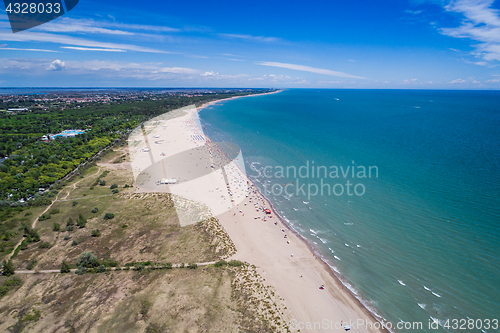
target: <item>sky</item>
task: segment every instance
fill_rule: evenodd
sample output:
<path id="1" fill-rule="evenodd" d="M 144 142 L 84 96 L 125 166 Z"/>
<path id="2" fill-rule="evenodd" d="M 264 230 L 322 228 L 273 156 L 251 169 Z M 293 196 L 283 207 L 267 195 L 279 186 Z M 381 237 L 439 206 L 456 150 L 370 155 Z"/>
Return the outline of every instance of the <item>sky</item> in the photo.
<path id="1" fill-rule="evenodd" d="M 0 87 L 236 87 L 307 88 L 406 89 L 500 89 L 500 0 L 425 0 L 367 1 L 363 0 L 295 1 L 260 0 L 248 1 L 174 1 L 80 0 L 79 4 L 68 13 L 52 21 L 25 31 L 12 33 L 4 5 L 0 5 Z"/>

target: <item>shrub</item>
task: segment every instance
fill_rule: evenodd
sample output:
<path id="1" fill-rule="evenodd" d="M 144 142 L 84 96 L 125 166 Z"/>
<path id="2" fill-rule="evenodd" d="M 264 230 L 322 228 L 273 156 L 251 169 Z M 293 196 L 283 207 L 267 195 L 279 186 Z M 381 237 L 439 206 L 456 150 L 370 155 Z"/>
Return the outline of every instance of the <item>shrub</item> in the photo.
<path id="1" fill-rule="evenodd" d="M 228 262 L 228 265 L 234 267 L 238 267 L 243 265 L 244 263 L 238 260 L 232 260 Z"/>
<path id="2" fill-rule="evenodd" d="M 132 187 L 130 186 L 127 184 L 126 185 L 125 183 L 124 188 L 127 188 Z"/>
<path id="3" fill-rule="evenodd" d="M 101 179 L 99 182 L 100 187 L 101 186 L 105 186 L 106 185 L 106 181 Z"/>
<path id="4" fill-rule="evenodd" d="M 79 214 L 78 220 L 77 223 L 78 227 L 83 228 L 86 226 L 87 220 L 82 214 Z"/>
<path id="5" fill-rule="evenodd" d="M 54 209 L 50 209 L 49 212 L 49 214 L 56 214 L 60 213 L 60 209 L 52 208 Z"/>
<path id="6" fill-rule="evenodd" d="M 47 242 L 42 242 L 39 246 L 39 248 L 44 249 L 50 248 L 51 247 L 51 243 Z"/>
<path id="7" fill-rule="evenodd" d="M 101 233 L 99 229 L 95 229 L 94 231 L 93 229 L 91 233 L 92 237 L 100 237 L 101 235 Z"/>
<path id="8" fill-rule="evenodd" d="M 0 286 L 0 298 L 1 298 L 7 294 L 10 289 L 9 287 L 5 286 L 1 285 L 3 286 Z"/>
<path id="9" fill-rule="evenodd" d="M 78 205 L 78 201 L 73 201 L 72 204 L 72 206 L 74 206 Z"/>
<path id="10" fill-rule="evenodd" d="M 100 265 L 96 270 L 97 273 L 101 273 L 106 271 L 106 267 L 104 265 Z"/>
<path id="11" fill-rule="evenodd" d="M 220 260 L 218 261 L 213 265 L 216 267 L 221 267 L 226 265 L 228 263 L 224 260 Z"/>
<path id="12" fill-rule="evenodd" d="M 69 226 L 73 226 L 74 224 L 74 222 L 71 217 L 70 217 L 67 222 L 66 225 Z"/>
<path id="13" fill-rule="evenodd" d="M 67 226 L 66 230 L 69 232 L 73 231 L 74 230 L 74 226 L 72 225 L 68 226 Z"/>
<path id="14" fill-rule="evenodd" d="M 113 189 L 112 192 L 112 194 L 116 194 L 120 192 L 119 191 L 118 189 Z"/>
<path id="15" fill-rule="evenodd" d="M 71 236 L 68 234 L 66 234 L 63 239 L 63 240 L 67 240 L 71 239 Z"/>
<path id="16" fill-rule="evenodd" d="M 77 261 L 77 266 L 80 266 L 88 268 L 98 267 L 100 264 L 97 258 L 90 252 L 83 252 L 80 256 Z"/>
<path id="17" fill-rule="evenodd" d="M 195 263 L 189 263 L 187 267 L 190 269 L 195 269 L 197 268 L 197 264 Z"/>
<path id="18" fill-rule="evenodd" d="M 110 187 L 110 189 L 115 189 L 119 186 L 116 184 L 112 184 Z"/>
<path id="19" fill-rule="evenodd" d="M 73 240 L 72 244 L 70 245 L 75 246 L 79 244 L 80 243 L 76 240 Z"/>
<path id="20" fill-rule="evenodd" d="M 61 273 L 68 273 L 70 272 L 70 268 L 69 264 L 65 261 L 63 259 L 61 266 L 61 270 L 60 268 Z"/>
<path id="21" fill-rule="evenodd" d="M 21 286 L 23 282 L 22 279 L 16 276 L 13 276 L 4 282 L 4 286 L 10 287 L 14 287 Z"/>
<path id="22" fill-rule="evenodd" d="M 112 218 L 114 218 L 114 214 L 112 213 L 106 213 L 104 216 L 104 220 L 114 219 Z"/>
<path id="23" fill-rule="evenodd" d="M 180 268 L 184 268 L 185 266 L 185 264 L 183 262 L 180 266 Z"/>
<path id="24" fill-rule="evenodd" d="M 32 270 L 35 266 L 37 263 L 37 259 L 31 259 L 28 264 L 26 268 L 29 270 Z"/>
<path id="25" fill-rule="evenodd" d="M 124 224 L 120 227 L 122 228 L 126 228 L 129 226 L 126 224 Z"/>
<path id="26" fill-rule="evenodd" d="M 32 212 L 26 212 L 25 216 L 29 216 L 32 215 Z"/>
<path id="27" fill-rule="evenodd" d="M 15 274 L 15 269 L 13 264 L 11 260 L 8 261 L 4 260 L 3 263 L 3 275 L 7 276 L 11 276 L 11 275 Z"/>
<path id="28" fill-rule="evenodd" d="M 60 224 L 58 223 L 53 223 L 53 231 L 56 231 L 54 232 L 60 231 Z"/>
<path id="29" fill-rule="evenodd" d="M 28 247 L 29 243 L 27 239 L 25 239 L 21 242 L 20 246 L 20 250 L 26 250 Z"/>
<path id="30" fill-rule="evenodd" d="M 117 267 L 118 265 L 116 261 L 111 259 L 106 259 L 101 261 L 101 264 L 107 267 Z"/>
<path id="31" fill-rule="evenodd" d="M 91 212 L 95 214 L 96 213 L 99 211 L 98 207 L 94 207 Z"/>
<path id="32" fill-rule="evenodd" d="M 38 233 L 36 229 L 32 229 L 30 226 L 26 225 L 24 227 L 24 235 L 29 243 L 33 242 L 37 242 L 40 241 L 40 238 Z"/>
<path id="33" fill-rule="evenodd" d="M 82 275 L 86 273 L 87 269 L 84 267 L 78 267 L 76 271 L 75 270 L 75 274 L 80 275 Z"/>
<path id="34" fill-rule="evenodd" d="M 173 266 L 172 263 L 166 263 L 165 268 L 168 269 L 172 269 Z"/>

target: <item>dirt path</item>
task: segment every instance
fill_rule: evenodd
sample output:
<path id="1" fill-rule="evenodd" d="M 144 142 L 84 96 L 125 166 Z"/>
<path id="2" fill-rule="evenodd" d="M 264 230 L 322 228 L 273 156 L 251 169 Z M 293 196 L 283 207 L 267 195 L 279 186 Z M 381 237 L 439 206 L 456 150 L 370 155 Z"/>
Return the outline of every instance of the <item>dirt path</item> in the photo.
<path id="1" fill-rule="evenodd" d="M 38 271 L 32 270 L 22 270 L 18 271 L 15 271 L 16 274 L 29 274 L 48 273 L 60 273 L 60 270 L 42 270 Z M 210 262 L 208 262 L 196 263 L 197 266 L 206 266 L 211 265 L 217 263 L 214 261 Z M 174 264 L 173 266 L 172 264 L 172 268 L 181 268 L 181 264 Z M 119 267 L 120 271 L 128 267 L 127 266 L 123 267 Z M 70 272 L 74 272 L 78 269 L 71 269 Z M 111 268 L 111 270 L 118 270 L 118 268 Z M 149 266 L 145 266 L 145 268 L 151 267 Z M 187 267 L 187 266 L 188 265 L 184 266 Z"/>
<path id="2" fill-rule="evenodd" d="M 31 228 L 33 229 L 36 227 L 36 223 L 38 222 L 39 217 L 46 213 L 52 206 L 54 203 L 58 201 L 58 197 L 64 191 L 60 191 L 50 205 L 41 213 L 35 218 L 32 224 Z M 66 194 L 66 195 L 62 201 L 67 201 L 65 200 L 74 189 L 76 189 L 76 185 L 80 182 L 88 178 L 86 177 L 74 183 L 72 187 Z M 14 251 L 6 257 L 6 260 L 10 260 L 15 251 L 21 244 L 24 239 L 25 238 L 21 238 L 14 248 Z M 100 171 L 101 167 L 98 167 L 98 169 L 96 173 L 89 176 L 88 177 L 93 177 L 93 176 L 97 175 Z"/>

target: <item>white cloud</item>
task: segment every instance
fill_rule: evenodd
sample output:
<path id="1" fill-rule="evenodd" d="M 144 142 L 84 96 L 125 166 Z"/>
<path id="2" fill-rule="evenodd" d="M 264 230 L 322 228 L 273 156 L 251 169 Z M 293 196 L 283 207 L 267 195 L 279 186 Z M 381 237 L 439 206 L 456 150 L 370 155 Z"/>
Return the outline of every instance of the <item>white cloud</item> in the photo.
<path id="1" fill-rule="evenodd" d="M 96 21 L 89 19 L 76 19 L 64 17 L 57 20 L 38 26 L 33 30 L 38 31 L 70 33 L 74 32 L 79 33 L 102 34 L 119 35 L 128 36 L 140 34 L 136 31 L 159 32 L 176 32 L 181 30 L 179 29 L 162 26 L 141 25 L 135 24 L 127 24 L 114 22 Z M 117 28 L 121 30 L 113 29 L 108 29 L 111 28 Z"/>
<path id="2" fill-rule="evenodd" d="M 222 33 L 217 35 L 224 37 L 240 39 L 256 41 L 269 43 L 278 42 L 282 39 L 275 37 L 253 36 L 252 35 L 240 34 L 230 34 Z"/>
<path id="3" fill-rule="evenodd" d="M 485 81 L 491 83 L 496 83 L 500 82 L 500 79 L 492 79 L 490 80 Z"/>
<path id="4" fill-rule="evenodd" d="M 217 73 L 212 72 L 214 71 L 209 71 L 211 72 L 206 72 L 199 75 L 205 77 L 211 76 L 215 76 L 219 74 Z"/>
<path id="5" fill-rule="evenodd" d="M 0 50 L 7 50 L 24 51 L 32 51 L 43 52 L 47 52 L 58 53 L 58 51 L 42 49 L 38 49 L 20 48 L 11 48 L 5 47 L 8 45 L 6 44 L 2 44 L 4 45 L 0 45 Z"/>
<path id="6" fill-rule="evenodd" d="M 66 67 L 64 62 L 58 59 L 57 59 L 53 61 L 47 69 L 47 70 L 56 71 L 60 71 Z"/>
<path id="7" fill-rule="evenodd" d="M 259 62 L 255 64 L 266 66 L 276 67 L 289 69 L 308 72 L 319 74 L 334 76 L 339 77 L 345 77 L 352 78 L 365 79 L 367 78 L 352 75 L 345 73 L 326 69 L 316 68 L 308 66 L 293 64 L 274 62 Z"/>
<path id="8" fill-rule="evenodd" d="M 466 82 L 466 80 L 462 79 L 457 79 L 453 80 L 447 83 L 453 84 L 457 84 Z"/>
<path id="9" fill-rule="evenodd" d="M 473 46 L 478 50 L 477 55 L 488 61 L 495 60 L 500 60 L 500 18 L 498 10 L 491 8 L 494 0 L 454 0 L 444 7 L 447 11 L 460 13 L 464 15 L 464 19 L 460 27 L 452 28 L 442 28 L 440 31 L 442 34 L 457 38 L 466 38 L 480 43 Z"/>
<path id="10" fill-rule="evenodd" d="M 27 31 L 18 32 L 14 34 L 10 32 L 4 32 L 0 31 L 0 41 L 36 42 L 46 42 L 60 44 L 73 45 L 94 48 L 118 49 L 130 51 L 153 53 L 173 53 L 171 52 L 133 45 L 94 41 L 81 38 L 62 35 Z"/>
<path id="11" fill-rule="evenodd" d="M 68 49 L 86 51 L 98 51 L 115 52 L 126 52 L 126 50 L 116 49 L 95 48 L 76 47 L 63 46 L 60 48 Z"/>

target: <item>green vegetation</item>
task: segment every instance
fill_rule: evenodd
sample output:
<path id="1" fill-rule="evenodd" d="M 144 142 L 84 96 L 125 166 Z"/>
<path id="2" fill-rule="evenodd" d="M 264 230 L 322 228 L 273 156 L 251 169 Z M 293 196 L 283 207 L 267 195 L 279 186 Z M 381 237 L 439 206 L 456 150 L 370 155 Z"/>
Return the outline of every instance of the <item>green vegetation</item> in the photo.
<path id="1" fill-rule="evenodd" d="M 3 263 L 2 267 L 3 271 L 3 275 L 6 276 L 10 276 L 14 274 L 15 274 L 15 268 L 11 260 L 8 261 L 4 260 Z"/>
<path id="2" fill-rule="evenodd" d="M 96 213 L 99 211 L 98 207 L 94 207 L 91 212 L 95 214 Z"/>
<path id="3" fill-rule="evenodd" d="M 85 227 L 87 223 L 87 219 L 81 214 L 80 213 L 78 219 L 77 224 L 79 228 L 83 228 Z"/>
<path id="4" fill-rule="evenodd" d="M 61 266 L 61 270 L 60 268 L 61 273 L 69 273 L 70 271 L 70 266 L 67 262 L 63 260 Z"/>
<path id="5" fill-rule="evenodd" d="M 83 252 L 78 259 L 77 264 L 78 267 L 91 268 L 98 267 L 100 264 L 97 258 L 90 252 Z"/>
<path id="6" fill-rule="evenodd" d="M 41 215 L 38 219 L 40 221 L 42 221 L 47 220 L 51 218 L 51 215 L 49 214 L 45 214 Z"/>
<path id="7" fill-rule="evenodd" d="M 60 224 L 58 223 L 54 223 L 53 226 L 53 231 L 57 232 L 60 231 Z"/>
<path id="8" fill-rule="evenodd" d="M 47 249 L 51 247 L 51 243 L 47 242 L 42 242 L 39 246 L 39 248 L 43 249 Z"/>
<path id="9" fill-rule="evenodd" d="M 16 276 L 14 276 L 10 278 L 4 281 L 4 282 L 0 287 L 0 298 L 2 298 L 4 296 L 11 290 L 22 285 L 23 281 L 18 277 Z"/>
<path id="10" fill-rule="evenodd" d="M 78 201 L 73 201 L 72 204 L 74 206 L 78 205 Z"/>
<path id="11" fill-rule="evenodd" d="M 31 259 L 28 264 L 26 268 L 29 270 L 33 270 L 33 269 L 36 265 L 38 262 L 38 260 L 36 259 Z"/>
<path id="12" fill-rule="evenodd" d="M 94 229 L 96 230 L 92 230 L 91 235 L 93 237 L 100 237 L 101 235 L 101 233 L 99 229 Z"/>
<path id="13" fill-rule="evenodd" d="M 104 215 L 104 219 L 107 220 L 112 219 L 114 218 L 114 214 L 112 213 L 107 213 Z"/>

